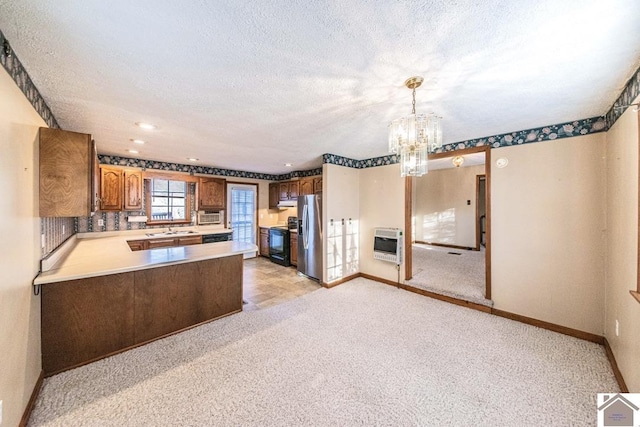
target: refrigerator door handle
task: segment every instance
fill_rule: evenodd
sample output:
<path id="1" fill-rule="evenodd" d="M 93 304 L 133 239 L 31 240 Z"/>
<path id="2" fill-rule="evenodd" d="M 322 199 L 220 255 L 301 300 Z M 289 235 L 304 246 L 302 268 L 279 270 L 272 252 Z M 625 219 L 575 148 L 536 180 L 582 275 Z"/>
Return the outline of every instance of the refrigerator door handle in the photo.
<path id="1" fill-rule="evenodd" d="M 308 206 L 306 203 L 303 208 L 303 216 L 302 214 L 303 222 L 303 246 L 305 250 L 308 249 Z"/>

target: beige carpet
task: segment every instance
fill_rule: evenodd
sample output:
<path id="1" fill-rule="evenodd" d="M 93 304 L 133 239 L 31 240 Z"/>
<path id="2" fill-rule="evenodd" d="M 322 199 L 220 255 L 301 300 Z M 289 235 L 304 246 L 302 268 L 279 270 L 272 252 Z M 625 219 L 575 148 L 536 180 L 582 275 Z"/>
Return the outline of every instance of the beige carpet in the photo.
<path id="1" fill-rule="evenodd" d="M 412 255 L 413 277 L 404 283 L 410 286 L 440 294 L 492 307 L 494 302 L 485 298 L 485 250 L 475 251 L 420 244 L 412 244 Z"/>
<path id="2" fill-rule="evenodd" d="M 321 289 L 291 301 L 262 310 L 240 313 L 101 361 L 46 379 L 32 415 L 30 426 L 343 426 L 366 425 L 407 426 L 569 426 L 596 425 L 596 393 L 619 391 L 602 346 L 428 298 L 361 278 L 329 290 Z"/>

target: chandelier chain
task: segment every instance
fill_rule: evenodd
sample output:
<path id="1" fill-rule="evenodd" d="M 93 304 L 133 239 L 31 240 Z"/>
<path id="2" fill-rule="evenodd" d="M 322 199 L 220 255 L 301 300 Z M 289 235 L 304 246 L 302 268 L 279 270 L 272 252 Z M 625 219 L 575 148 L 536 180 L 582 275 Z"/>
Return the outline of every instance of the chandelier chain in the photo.
<path id="1" fill-rule="evenodd" d="M 413 88 L 412 93 L 412 114 L 416 115 L 415 114 L 415 107 L 416 103 L 415 98 L 416 91 L 415 88 Z"/>

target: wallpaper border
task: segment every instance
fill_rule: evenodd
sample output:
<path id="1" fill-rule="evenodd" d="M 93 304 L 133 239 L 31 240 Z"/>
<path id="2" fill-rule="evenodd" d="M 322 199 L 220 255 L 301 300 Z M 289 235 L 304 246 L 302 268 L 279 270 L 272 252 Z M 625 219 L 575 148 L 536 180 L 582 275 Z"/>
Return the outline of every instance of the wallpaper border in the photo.
<path id="1" fill-rule="evenodd" d="M 51 110 L 30 77 L 27 71 L 24 67 L 11 47 L 9 42 L 0 30 L 0 62 L 5 70 L 7 71 L 19 88 L 34 108 L 50 128 L 60 128 Z"/>
<path id="2" fill-rule="evenodd" d="M 626 110 L 631 103 L 640 95 L 640 67 L 638 67 L 625 86 L 620 96 L 616 100 L 605 116 L 607 121 L 608 127 L 609 129 L 615 123 Z M 621 107 L 626 106 L 628 107 Z"/>
<path id="3" fill-rule="evenodd" d="M 110 155 L 104 155 L 98 154 L 100 164 L 140 168 L 144 170 L 149 169 L 165 171 L 190 173 L 191 175 L 198 174 L 263 180 L 272 181 L 282 181 L 291 179 L 319 175 L 323 174 L 321 167 L 308 170 L 298 171 L 294 171 L 284 174 L 269 174 L 203 166 L 149 160 Z"/>

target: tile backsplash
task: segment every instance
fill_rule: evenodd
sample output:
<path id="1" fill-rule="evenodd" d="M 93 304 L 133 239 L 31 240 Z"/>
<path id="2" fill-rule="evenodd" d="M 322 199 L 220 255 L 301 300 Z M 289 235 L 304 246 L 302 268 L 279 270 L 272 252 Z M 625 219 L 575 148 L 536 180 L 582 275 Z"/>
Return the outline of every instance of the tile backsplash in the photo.
<path id="1" fill-rule="evenodd" d="M 60 217 L 58 218 L 41 218 L 41 235 L 44 235 L 44 246 L 41 246 L 41 258 L 43 258 L 49 254 L 75 233 L 75 219 L 71 217 L 64 218 Z"/>
<path id="2" fill-rule="evenodd" d="M 144 222 L 128 222 L 127 218 L 130 216 L 146 216 L 146 211 L 99 211 L 90 217 L 81 217 L 75 218 L 75 230 L 80 233 L 93 232 L 120 231 L 153 228 L 166 228 L 166 225 L 158 226 L 149 226 Z M 191 196 L 191 214 L 192 224 L 195 224 L 196 215 L 195 208 L 195 184 L 190 182 L 189 189 Z M 143 207 L 145 204 L 145 199 L 147 182 L 145 180 L 143 195 Z M 181 225 L 177 224 L 174 226 L 178 227 Z M 102 225 L 99 224 L 102 220 Z"/>

